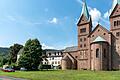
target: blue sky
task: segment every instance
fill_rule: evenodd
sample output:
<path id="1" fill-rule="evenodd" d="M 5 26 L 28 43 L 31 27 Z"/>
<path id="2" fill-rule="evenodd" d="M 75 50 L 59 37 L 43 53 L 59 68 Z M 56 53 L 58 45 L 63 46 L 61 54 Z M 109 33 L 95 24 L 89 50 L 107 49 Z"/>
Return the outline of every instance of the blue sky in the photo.
<path id="1" fill-rule="evenodd" d="M 77 44 L 77 28 L 76 23 L 81 14 L 82 5 L 81 2 L 83 1 L 79 0 L 0 0 L 0 44 L 1 47 L 8 47 L 14 44 L 15 43 L 24 44 L 30 38 L 35 39 L 33 38 L 38 38 L 43 46 L 45 47 L 43 48 L 51 48 L 62 49 L 68 46 L 76 46 Z M 92 14 L 93 22 L 94 27 L 98 22 L 98 21 L 104 26 L 108 29 L 109 29 L 109 21 L 108 17 L 109 13 L 109 9 L 112 7 L 112 0 L 86 0 L 87 4 L 89 8 L 90 14 Z"/>

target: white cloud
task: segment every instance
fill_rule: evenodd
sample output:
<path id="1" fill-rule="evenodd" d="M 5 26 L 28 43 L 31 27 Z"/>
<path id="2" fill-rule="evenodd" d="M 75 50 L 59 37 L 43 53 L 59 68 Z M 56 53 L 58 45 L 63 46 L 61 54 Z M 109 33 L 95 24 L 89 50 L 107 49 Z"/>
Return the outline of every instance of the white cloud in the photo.
<path id="1" fill-rule="evenodd" d="M 109 18 L 109 12 L 107 12 L 109 11 L 105 12 L 103 17 L 106 19 Z"/>
<path id="2" fill-rule="evenodd" d="M 54 17 L 55 18 L 52 18 L 51 20 L 47 21 L 52 24 L 58 24 L 58 19 Z"/>
<path id="3" fill-rule="evenodd" d="M 8 15 L 10 16 L 7 16 L 8 19 L 12 21 L 15 21 L 16 20 L 15 17 Z"/>
<path id="4" fill-rule="evenodd" d="M 101 12 L 97 9 L 95 8 L 91 8 L 89 5 L 88 8 L 90 14 L 92 18 L 92 22 L 94 27 L 97 25 L 100 20 L 108 25 L 109 24 L 108 20 L 105 19 L 110 15 L 111 11 L 110 9 L 110 11 L 105 13 L 103 17 L 102 16 Z M 84 2 L 81 0 L 75 0 L 79 3 L 82 4 Z"/>
<path id="5" fill-rule="evenodd" d="M 91 9 L 93 8 L 89 8 L 89 12 L 92 18 L 93 24 L 93 26 L 96 26 L 98 23 L 101 17 L 101 12 L 95 8 Z"/>
<path id="6" fill-rule="evenodd" d="M 110 9 L 110 10 L 105 12 L 103 17 L 106 19 L 108 19 L 111 13 L 112 13 L 112 9 Z"/>
<path id="7" fill-rule="evenodd" d="M 44 43 L 42 43 L 42 49 L 56 49 L 54 47 L 50 46 L 48 46 Z"/>
<path id="8" fill-rule="evenodd" d="M 38 25 L 43 24 L 40 22 L 36 22 L 31 24 Z"/>
<path id="9" fill-rule="evenodd" d="M 98 23 L 101 17 L 101 12 L 95 8 L 91 8 L 89 5 L 88 8 L 90 14 L 92 18 L 93 26 L 96 26 Z M 76 0 L 78 3 L 83 4 L 83 1 L 81 0 Z"/>
<path id="10" fill-rule="evenodd" d="M 83 2 L 80 0 L 76 0 L 77 2 L 82 4 Z"/>

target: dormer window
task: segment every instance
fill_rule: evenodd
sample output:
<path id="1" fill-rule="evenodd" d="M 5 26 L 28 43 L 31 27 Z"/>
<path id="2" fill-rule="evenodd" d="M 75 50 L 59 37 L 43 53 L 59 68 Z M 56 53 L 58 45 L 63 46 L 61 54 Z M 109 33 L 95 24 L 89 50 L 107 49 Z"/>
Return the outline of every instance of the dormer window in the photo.
<path id="1" fill-rule="evenodd" d="M 86 32 L 86 28 L 82 28 L 81 30 L 80 28 L 80 33 L 85 33 Z"/>

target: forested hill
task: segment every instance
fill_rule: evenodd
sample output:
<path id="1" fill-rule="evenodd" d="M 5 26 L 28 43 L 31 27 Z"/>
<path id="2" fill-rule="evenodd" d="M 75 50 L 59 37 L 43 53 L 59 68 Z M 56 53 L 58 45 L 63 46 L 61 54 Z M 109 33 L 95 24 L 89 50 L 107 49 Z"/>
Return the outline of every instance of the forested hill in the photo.
<path id="1" fill-rule="evenodd" d="M 0 47 L 0 55 L 4 55 L 9 54 L 9 48 L 4 48 Z"/>

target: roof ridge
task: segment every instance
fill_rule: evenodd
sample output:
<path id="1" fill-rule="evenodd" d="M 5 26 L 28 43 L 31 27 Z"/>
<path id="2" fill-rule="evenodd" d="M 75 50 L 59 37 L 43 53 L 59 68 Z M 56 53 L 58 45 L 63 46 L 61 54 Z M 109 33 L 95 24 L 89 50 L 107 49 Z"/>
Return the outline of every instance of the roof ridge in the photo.
<path id="1" fill-rule="evenodd" d="M 109 33 L 111 32 L 108 30 L 100 24 L 98 24 L 92 31 L 88 36 L 88 37 L 99 27 L 100 27 Z"/>

